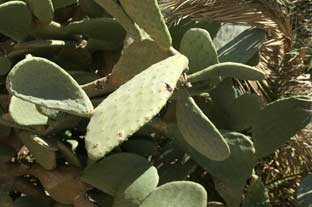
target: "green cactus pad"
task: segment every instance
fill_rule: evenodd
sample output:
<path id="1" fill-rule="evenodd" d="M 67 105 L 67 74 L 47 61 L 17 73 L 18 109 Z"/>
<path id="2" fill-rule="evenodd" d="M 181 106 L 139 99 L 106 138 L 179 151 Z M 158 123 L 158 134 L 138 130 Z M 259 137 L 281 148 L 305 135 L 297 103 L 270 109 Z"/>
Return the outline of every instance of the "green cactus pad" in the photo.
<path id="1" fill-rule="evenodd" d="M 176 108 L 177 124 L 183 136 L 185 141 L 196 150 L 204 156 L 210 159 L 220 161 L 227 159 L 229 157 L 230 153 L 229 147 L 221 134 L 218 130 L 205 114 L 201 110 L 196 104 L 192 97 L 188 93 L 186 90 L 182 88 L 178 90 L 178 99 Z"/>
<path id="2" fill-rule="evenodd" d="M 147 157 L 151 155 L 156 155 L 158 151 L 158 147 L 156 142 L 152 140 L 146 139 L 135 138 L 127 141 L 122 145 L 122 149 L 123 149 L 127 152 L 133 153 L 137 154 L 141 156 Z"/>
<path id="3" fill-rule="evenodd" d="M 142 39 L 141 38 L 141 30 L 125 12 L 120 6 L 120 4 L 115 0 L 95 0 L 95 2 L 99 4 L 101 6 L 109 13 L 116 18 L 116 19 L 130 35 L 133 39 L 138 40 Z"/>
<path id="4" fill-rule="evenodd" d="M 4 162 L 8 162 L 11 161 L 12 158 L 16 153 L 13 149 L 7 146 L 1 145 L 0 146 L 0 164 Z"/>
<path id="5" fill-rule="evenodd" d="M 0 5 L 0 33 L 1 33 L 17 41 L 21 41 L 25 39 L 31 31 L 32 15 L 25 2 L 21 1 L 9 1 Z M 12 26 L 12 23 L 14 23 L 14 26 Z"/>
<path id="6" fill-rule="evenodd" d="M 248 61 L 258 52 L 260 47 L 266 36 L 266 35 L 265 31 L 257 28 L 252 28 L 244 31 L 232 40 L 229 42 L 219 50 L 218 49 L 219 58 L 220 62 L 237 62 L 247 64 Z"/>
<path id="7" fill-rule="evenodd" d="M 51 201 L 38 198 L 36 198 L 29 196 L 18 197 L 14 202 L 14 207 L 36 207 L 34 206 L 41 207 L 51 207 L 52 204 Z"/>
<path id="8" fill-rule="evenodd" d="M 137 155 L 129 153 L 119 153 L 108 157 L 104 159 L 97 163 L 93 164 L 85 169 L 83 173 L 82 178 L 85 182 L 111 195 L 115 195 L 117 192 L 121 191 L 121 185 L 127 183 L 131 183 L 131 181 L 135 181 L 137 177 L 143 174 L 149 170 L 152 166 L 146 158 Z"/>
<path id="9" fill-rule="evenodd" d="M 113 45 L 116 45 L 116 47 L 121 47 L 122 44 L 126 34 L 125 30 L 122 27 L 117 21 L 111 18 L 110 18 L 102 17 L 104 18 L 99 18 L 89 19 L 73 22 L 67 25 L 64 29 L 67 35 L 82 35 L 88 38 L 96 39 L 98 40 L 102 40 Z"/>
<path id="10" fill-rule="evenodd" d="M 86 148 L 91 159 L 99 159 L 123 142 L 157 114 L 166 103 L 171 96 L 182 73 L 187 68 L 188 60 L 182 55 L 179 54 L 168 58 L 153 65 L 139 74 L 123 85 L 110 95 L 96 108 L 89 124 L 85 142 L 86 142 Z"/>
<path id="11" fill-rule="evenodd" d="M 180 52 L 186 56 L 189 60 L 189 69 L 188 73 L 194 73 L 199 71 L 212 65 L 219 63 L 216 50 L 211 39 L 209 32 L 203 29 L 197 28 L 192 28 L 185 33 L 181 42 L 180 48 Z"/>
<path id="12" fill-rule="evenodd" d="M 254 94 L 245 94 L 234 100 L 234 101 L 230 108 L 229 115 L 229 120 L 230 128 L 235 131 L 241 131 L 250 128 L 252 124 L 253 120 L 258 112 L 259 112 L 263 104 L 260 97 Z"/>
<path id="13" fill-rule="evenodd" d="M 163 185 L 159 187 L 147 197 L 139 207 L 178 207 L 182 206 L 193 207 L 207 207 L 207 194 L 205 189 L 199 184 L 187 181 L 176 181 L 178 182 L 173 182 Z"/>
<path id="14" fill-rule="evenodd" d="M 159 176 L 160 178 L 159 185 L 160 185 L 174 181 L 178 181 L 187 180 L 189 175 L 194 171 L 197 167 L 196 163 L 192 161 L 189 161 L 185 163 L 177 162 L 173 164 L 165 163 L 159 168 L 158 169 Z"/>
<path id="15" fill-rule="evenodd" d="M 49 24 L 54 18 L 54 9 L 53 5 L 52 0 L 26 0 L 33 13 L 38 19 L 42 24 Z"/>
<path id="16" fill-rule="evenodd" d="M 171 47 L 172 40 L 164 19 L 159 8 L 157 0 L 119 0 L 123 8 L 130 17 L 135 22 L 149 34 L 161 48 L 168 49 Z"/>
<path id="17" fill-rule="evenodd" d="M 49 143 L 36 135 L 29 132 L 22 132 L 18 134 L 18 136 L 26 147 L 30 150 L 31 153 L 34 157 L 36 161 L 37 162 L 44 168 L 48 170 L 52 170 L 56 168 L 56 153 L 57 149 L 53 144 Z"/>
<path id="18" fill-rule="evenodd" d="M 194 20 L 190 18 L 184 18 L 173 24 L 171 24 L 169 28 L 172 37 L 173 45 L 174 48 L 179 48 L 180 46 L 181 41 L 184 35 L 189 29 L 194 28 L 199 28 L 204 29 L 208 31 L 212 39 L 216 36 L 217 33 L 220 28 L 221 24 L 220 22 L 203 20 Z"/>
<path id="19" fill-rule="evenodd" d="M 0 74 L 1 76 L 5 75 L 10 71 L 12 67 L 12 63 L 10 59 L 9 58 L 5 56 L 1 56 L 0 59 Z"/>
<path id="20" fill-rule="evenodd" d="M 312 202 L 312 175 L 309 175 L 304 178 L 299 187 L 297 195 L 297 206 L 300 207 L 310 207 Z"/>
<path id="21" fill-rule="evenodd" d="M 249 207 L 253 206 L 260 207 L 271 207 L 269 197 L 267 190 L 264 185 L 260 178 L 257 176 L 255 176 L 251 182 L 253 182 L 248 186 L 244 201 L 242 203 L 242 207 Z"/>
<path id="22" fill-rule="evenodd" d="M 155 190 L 158 184 L 159 178 L 157 173 L 157 169 L 154 167 L 150 167 L 150 168 L 133 180 L 127 182 L 123 182 L 119 187 L 118 191 L 114 197 L 113 207 L 138 207 L 144 201 L 147 196 Z"/>
<path id="23" fill-rule="evenodd" d="M 252 175 L 252 171 L 256 163 L 255 152 L 254 146 L 249 137 L 239 133 L 233 132 L 222 133 L 227 142 L 230 148 L 231 153 L 228 159 L 221 161 L 216 161 L 210 160 L 206 157 L 201 154 L 195 149 L 186 142 L 179 131 L 175 125 L 171 125 L 170 128 L 170 133 L 174 138 L 177 143 L 202 167 L 208 171 L 212 176 L 215 183 L 216 189 L 224 199 L 229 206 L 238 207 L 240 202 L 247 179 Z"/>
<path id="24" fill-rule="evenodd" d="M 95 80 L 100 78 L 100 76 L 99 75 L 92 72 L 82 71 L 68 71 L 69 74 L 76 80 L 79 85 L 81 85 L 89 83 Z"/>
<path id="25" fill-rule="evenodd" d="M 237 97 L 237 95 L 233 82 L 234 81 L 230 78 L 226 78 L 220 83 L 212 90 L 209 93 L 210 96 L 213 102 L 217 104 L 217 107 L 224 111 L 224 113 L 225 113 L 230 110 L 231 105 L 232 105 Z"/>
<path id="26" fill-rule="evenodd" d="M 253 138 L 256 150 L 256 154 L 258 158 L 261 158 L 269 155 L 272 153 L 283 144 L 285 143 L 301 129 L 311 122 L 312 114 L 311 110 L 312 106 L 312 101 L 311 97 L 303 96 L 299 96 L 297 97 L 283 98 L 267 105 L 257 114 L 254 121 L 252 130 Z"/>
<path id="27" fill-rule="evenodd" d="M 41 105 L 50 108 L 70 113 L 76 115 L 88 117 L 93 112 L 93 107 L 91 102 L 85 93 L 74 79 L 64 70 L 56 64 L 44 58 L 34 57 L 29 56 L 15 65 L 8 75 L 7 80 L 7 88 L 10 93 L 20 98 L 38 105 Z"/>
<path id="28" fill-rule="evenodd" d="M 53 6 L 56 9 L 58 9 L 66 7 L 73 5 L 75 5 L 79 3 L 79 0 L 52 0 Z"/>
<path id="29" fill-rule="evenodd" d="M 9 111 L 12 118 L 17 124 L 25 126 L 27 126 L 46 125 L 48 121 L 48 117 L 38 111 L 36 105 L 30 102 L 28 102 L 14 96 L 12 96 L 9 108 Z"/>
<path id="30" fill-rule="evenodd" d="M 242 80 L 261 80 L 265 78 L 265 77 L 264 73 L 260 70 L 254 67 L 239 63 L 227 62 L 223 62 L 225 63 L 221 63 L 213 65 L 202 70 L 192 74 L 188 76 L 188 80 L 191 82 L 195 82 L 202 81 L 216 77 L 220 76 L 226 78 L 236 78 Z"/>
<path id="31" fill-rule="evenodd" d="M 145 39 L 139 42 L 135 42 L 130 45 L 124 50 L 122 55 L 117 63 L 114 67 L 111 76 L 109 80 L 116 85 L 120 85 L 131 79 L 133 77 L 152 65 L 170 56 L 169 52 L 162 50 L 153 40 Z"/>

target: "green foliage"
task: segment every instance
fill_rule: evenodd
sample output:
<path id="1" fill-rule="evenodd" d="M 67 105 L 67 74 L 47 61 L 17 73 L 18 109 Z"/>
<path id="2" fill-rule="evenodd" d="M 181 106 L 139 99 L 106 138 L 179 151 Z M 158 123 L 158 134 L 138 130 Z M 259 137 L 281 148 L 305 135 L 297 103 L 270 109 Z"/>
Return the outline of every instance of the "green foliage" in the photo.
<path id="1" fill-rule="evenodd" d="M 185 142 L 194 148 L 200 153 L 208 158 L 213 160 L 222 161 L 228 158 L 230 154 L 229 148 L 220 132 L 218 130 L 204 113 L 200 109 L 192 98 L 188 93 L 188 92 L 182 89 L 179 89 L 176 115 L 177 117 L 177 124 L 183 136 Z"/>
<path id="2" fill-rule="evenodd" d="M 26 3 L 22 1 L 11 1 L 4 3 L 0 4 L 0 33 L 1 33 L 8 36 L 14 40 L 19 41 L 25 40 L 31 30 L 31 13 L 27 7 Z M 12 22 L 16 23 L 14 24 L 16 25 L 12 26 Z"/>
<path id="3" fill-rule="evenodd" d="M 309 207 L 311 205 L 312 201 L 312 176 L 310 175 L 309 175 L 305 177 L 300 185 L 298 191 L 297 196 L 298 202 L 297 200 L 298 207 Z"/>
<path id="4" fill-rule="evenodd" d="M 270 206 L 267 194 L 267 186 L 254 173 L 259 160 L 270 155 L 299 131 L 311 122 L 311 96 L 283 98 L 272 102 L 251 92 L 267 77 L 257 66 L 258 53 L 266 34 L 262 30 L 253 28 L 247 29 L 231 40 L 217 36 L 221 22 L 196 21 L 186 18 L 167 26 L 157 1 L 153 0 L 27 0 L 23 1 L 0 1 L 0 206 L 87 207 L 181 207 L 209 207 L 226 206 L 233 207 Z M 299 207 L 308 207 L 310 197 L 310 177 L 303 181 L 298 194 Z M 224 46 L 217 51 L 216 43 L 221 41 Z"/>
<path id="5" fill-rule="evenodd" d="M 91 102 L 83 90 L 79 86 L 77 82 L 64 70 L 56 64 L 46 59 L 37 57 L 27 56 L 26 58 L 15 65 L 8 75 L 7 80 L 7 88 L 10 92 L 13 95 L 27 101 L 50 108 L 61 110 L 66 112 L 83 116 L 88 116 L 92 113 L 93 107 Z"/>
<path id="6" fill-rule="evenodd" d="M 91 159 L 99 159 L 119 145 L 146 123 L 150 121 L 161 109 L 166 103 L 172 94 L 178 80 L 184 70 L 187 66 L 188 61 L 183 55 L 175 55 L 157 63 L 148 68 L 120 87 L 103 101 L 95 110 L 88 126 L 88 132 L 86 136 L 86 148 Z"/>

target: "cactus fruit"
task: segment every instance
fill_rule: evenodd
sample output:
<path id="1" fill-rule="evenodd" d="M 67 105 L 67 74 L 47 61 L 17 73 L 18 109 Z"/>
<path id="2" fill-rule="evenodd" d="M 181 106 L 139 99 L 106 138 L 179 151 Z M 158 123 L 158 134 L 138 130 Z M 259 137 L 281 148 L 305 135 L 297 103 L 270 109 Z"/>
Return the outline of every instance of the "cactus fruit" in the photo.
<path id="1" fill-rule="evenodd" d="M 210 159 L 220 161 L 227 159 L 229 157 L 230 153 L 229 147 L 221 134 L 218 130 L 204 113 L 200 109 L 192 98 L 185 89 L 180 88 L 178 91 L 177 111 L 176 112 L 177 120 L 177 124 L 183 136 L 185 142 L 186 142 L 204 156 Z"/>
<path id="2" fill-rule="evenodd" d="M 177 82 L 179 79 L 182 73 L 187 67 L 188 61 L 183 55 L 175 55 L 157 63 L 151 66 L 139 74 L 123 85 L 110 95 L 96 108 L 89 124 L 85 142 L 89 157 L 96 160 L 101 158 L 124 141 L 135 132 L 156 115 L 166 103 L 172 94 Z"/>
<path id="3" fill-rule="evenodd" d="M 17 97 L 36 104 L 63 111 L 81 116 L 90 116 L 93 110 L 93 107 L 91 102 L 85 93 L 74 79 L 64 70 L 54 63 L 46 59 L 37 57 L 28 57 L 17 64 L 14 67 L 10 72 L 7 79 L 7 88 L 11 94 Z"/>
<path id="4" fill-rule="evenodd" d="M 129 17 L 150 35 L 161 48 L 168 49 L 171 47 L 172 42 L 170 34 L 160 10 L 158 4 L 157 0 L 120 0 L 121 5 Z"/>
<path id="5" fill-rule="evenodd" d="M 209 32 L 203 29 L 197 28 L 192 28 L 187 31 L 184 35 L 181 41 L 180 48 L 180 52 L 186 56 L 189 60 L 189 73 L 194 73 L 203 70 L 203 69 L 215 64 L 219 63 L 216 50 L 211 39 Z"/>

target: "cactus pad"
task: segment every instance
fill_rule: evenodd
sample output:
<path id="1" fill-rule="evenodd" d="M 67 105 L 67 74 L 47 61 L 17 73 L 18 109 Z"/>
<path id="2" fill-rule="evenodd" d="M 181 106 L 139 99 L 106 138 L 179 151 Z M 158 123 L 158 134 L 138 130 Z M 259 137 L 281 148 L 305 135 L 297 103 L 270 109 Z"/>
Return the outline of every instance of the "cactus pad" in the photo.
<path id="1" fill-rule="evenodd" d="M 155 190 L 158 184 L 159 178 L 157 173 L 157 169 L 154 167 L 150 167 L 150 168 L 133 180 L 127 182 L 123 182 L 119 187 L 118 191 L 114 197 L 113 207 L 137 207 L 145 200 L 147 196 Z"/>
<path id="2" fill-rule="evenodd" d="M 130 36 L 136 40 L 140 40 L 141 38 L 141 31 L 140 29 L 133 21 L 124 11 L 123 8 L 121 8 L 119 3 L 115 0 L 95 0 L 96 4 L 97 3 L 101 6 L 109 13 L 116 18 L 116 19 L 125 29 L 130 35 Z"/>
<path id="3" fill-rule="evenodd" d="M 260 70 L 254 67 L 253 67 L 239 63 L 225 62 L 226 63 L 222 63 L 216 64 L 202 70 L 192 74 L 188 76 L 188 80 L 191 82 L 195 82 L 202 81 L 213 78 L 219 76 L 226 78 L 236 78 L 242 80 L 261 80 L 265 78 L 265 77 L 264 73 Z"/>
<path id="4" fill-rule="evenodd" d="M 258 112 L 259 112 L 262 106 L 262 102 L 260 97 L 254 94 L 245 94 L 241 96 L 234 100 L 233 104 L 230 106 L 229 111 L 229 123 L 232 130 L 236 131 L 240 131 L 245 130 L 251 127 L 253 120 Z"/>
<path id="5" fill-rule="evenodd" d="M 123 8 L 133 21 L 135 22 L 149 34 L 161 48 L 168 49 L 171 47 L 172 40 L 164 19 L 159 8 L 157 0 L 119 0 Z"/>
<path id="6" fill-rule="evenodd" d="M 176 181 L 178 182 L 173 182 L 163 185 L 159 187 L 147 197 L 139 207 L 176 207 L 180 206 L 195 207 L 207 207 L 207 194 L 205 189 L 199 184 L 187 181 Z"/>
<path id="7" fill-rule="evenodd" d="M 180 52 L 186 56 L 189 60 L 189 73 L 193 73 L 201 70 L 215 64 L 219 63 L 216 50 L 211 39 L 209 32 L 203 29 L 197 28 L 193 28 L 189 30 L 184 34 L 184 35 L 180 45 Z"/>
<path id="8" fill-rule="evenodd" d="M 115 85 L 120 85 L 124 83 L 150 66 L 166 58 L 170 55 L 168 51 L 167 52 L 163 50 L 152 40 L 148 39 L 145 39 L 139 42 L 135 42 L 131 44 L 124 50 L 122 55 L 117 63 L 114 67 L 111 76 L 109 80 Z"/>
<path id="9" fill-rule="evenodd" d="M 91 159 L 99 159 L 123 142 L 130 136 L 156 115 L 166 103 L 171 96 L 182 73 L 187 68 L 188 60 L 182 55 L 175 55 L 153 65 L 139 74 L 123 85 L 110 95 L 96 108 L 89 124 L 85 142 L 88 153 Z"/>
<path id="10" fill-rule="evenodd" d="M 186 90 L 182 88 L 178 90 L 178 97 L 176 114 L 177 118 L 177 124 L 186 142 L 190 145 L 196 150 L 203 155 L 210 159 L 219 161 L 227 159 L 229 157 L 230 153 L 229 147 L 221 134 L 211 121 L 210 121 L 196 104 L 192 97 L 190 96 Z"/>
<path id="11" fill-rule="evenodd" d="M 243 202 L 242 203 L 242 207 L 248 207 L 252 206 L 263 207 L 271 207 L 269 197 L 267 190 L 264 185 L 260 178 L 258 176 L 254 176 L 251 180 L 251 184 L 248 186 L 245 198 Z"/>
<path id="12" fill-rule="evenodd" d="M 54 9 L 53 5 L 52 0 L 26 0 L 34 15 L 38 18 L 41 23 L 45 24 L 49 24 L 54 18 Z"/>
<path id="13" fill-rule="evenodd" d="M 11 60 L 7 57 L 3 56 L 0 56 L 0 75 L 3 76 L 1 75 L 6 75 L 10 70 L 12 68 L 12 64 Z"/>
<path id="14" fill-rule="evenodd" d="M 257 157 L 260 158 L 270 155 L 272 153 L 289 139 L 293 136 L 301 129 L 311 122 L 312 114 L 311 110 L 312 108 L 312 101 L 311 97 L 303 96 L 299 96 L 297 97 L 293 97 L 281 99 L 269 104 L 262 109 L 257 115 L 254 121 L 252 130 L 253 138 L 256 150 Z"/>
<path id="15" fill-rule="evenodd" d="M 25 39 L 31 31 L 32 15 L 25 2 L 21 1 L 11 1 L 4 3 L 0 4 L 0 33 L 2 33 L 7 36 L 17 41 L 21 41 Z M 14 23 L 14 26 L 12 26 L 12 23 Z"/>
<path id="16" fill-rule="evenodd" d="M 77 115 L 89 117 L 93 110 L 93 107 L 91 102 L 85 93 L 74 79 L 64 70 L 56 64 L 48 60 L 43 58 L 27 56 L 25 59 L 16 64 L 7 77 L 7 88 L 10 93 L 20 98 L 38 105 L 41 105 L 50 108 L 63 111 Z"/>
<path id="17" fill-rule="evenodd" d="M 146 158 L 133 154 L 129 153 L 119 153 L 108 157 L 86 168 L 83 173 L 82 179 L 89 184 L 111 195 L 115 195 L 119 191 L 121 190 L 120 187 L 123 183 L 130 183 L 135 180 L 138 176 L 143 174 L 149 170 L 152 166 Z"/>
<path id="18" fill-rule="evenodd" d="M 38 111 L 36 105 L 30 102 L 28 102 L 14 96 L 13 95 L 10 102 L 9 111 L 12 118 L 17 124 L 27 126 L 45 125 L 48 121 L 48 117 Z"/>

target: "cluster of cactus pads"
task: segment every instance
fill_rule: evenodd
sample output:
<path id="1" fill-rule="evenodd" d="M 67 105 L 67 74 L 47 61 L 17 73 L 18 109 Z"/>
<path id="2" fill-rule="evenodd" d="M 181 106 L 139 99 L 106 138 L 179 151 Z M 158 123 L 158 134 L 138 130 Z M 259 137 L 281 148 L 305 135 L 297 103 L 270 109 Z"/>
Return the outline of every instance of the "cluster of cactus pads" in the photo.
<path id="1" fill-rule="evenodd" d="M 249 81 L 256 84 L 266 78 L 265 73 L 256 68 L 259 48 L 266 32 L 255 28 L 248 28 L 233 39 L 226 40 L 218 50 L 213 43 L 220 40 L 216 34 L 222 25 L 217 22 L 196 22 L 186 19 L 175 25 L 167 26 L 156 0 L 0 0 L 0 170 L 0 207 L 63 207 L 67 206 L 82 207 L 218 207 L 253 207 L 258 206 L 269 207 L 270 203 L 265 183 L 255 173 L 254 169 L 258 161 L 270 155 L 311 121 L 312 113 L 311 109 L 312 99 L 306 96 L 288 97 L 268 103 L 256 94 L 243 92 L 240 87 Z M 298 191 L 298 207 L 308 207 L 311 203 L 311 177 L 307 177 Z"/>

